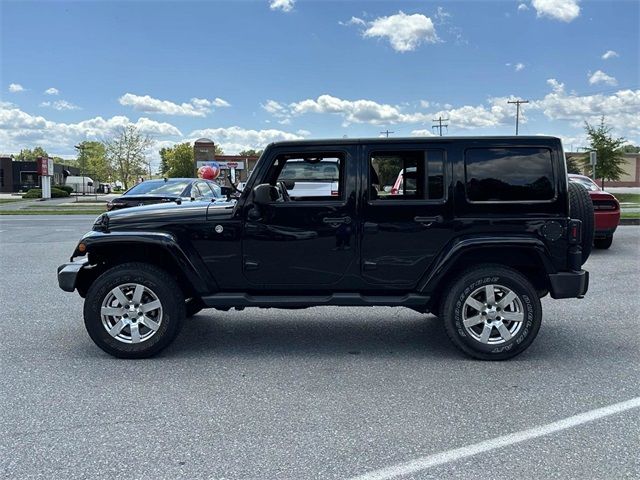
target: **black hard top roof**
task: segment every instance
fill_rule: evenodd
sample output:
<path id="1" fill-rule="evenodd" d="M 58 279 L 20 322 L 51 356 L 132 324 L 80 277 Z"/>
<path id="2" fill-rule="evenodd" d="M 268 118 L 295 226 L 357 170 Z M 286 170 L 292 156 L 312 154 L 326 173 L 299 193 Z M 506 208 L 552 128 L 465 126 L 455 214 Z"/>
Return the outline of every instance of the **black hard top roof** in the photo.
<path id="1" fill-rule="evenodd" d="M 458 142 L 471 143 L 476 142 L 483 143 L 488 142 L 522 144 L 525 143 L 532 144 L 548 144 L 554 142 L 560 142 L 559 138 L 551 136 L 535 135 L 531 136 L 465 136 L 421 137 L 402 137 L 382 138 L 378 137 L 370 138 L 353 138 L 319 139 L 291 140 L 274 142 L 268 146 L 309 146 L 369 144 L 382 144 L 391 143 L 395 144 L 402 143 L 451 143 Z"/>

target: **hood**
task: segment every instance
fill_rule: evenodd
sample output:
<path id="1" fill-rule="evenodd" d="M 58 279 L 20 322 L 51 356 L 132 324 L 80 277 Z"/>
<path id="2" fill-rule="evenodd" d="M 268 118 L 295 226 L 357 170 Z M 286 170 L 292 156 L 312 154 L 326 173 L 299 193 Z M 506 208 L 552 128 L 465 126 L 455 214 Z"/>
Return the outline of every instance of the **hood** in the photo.
<path id="1" fill-rule="evenodd" d="M 102 215 L 107 217 L 108 226 L 109 230 L 116 229 L 156 229 L 167 223 L 191 223 L 205 220 L 207 209 L 211 202 L 205 201 L 187 201 L 180 204 L 173 202 L 159 203 L 110 211 Z"/>

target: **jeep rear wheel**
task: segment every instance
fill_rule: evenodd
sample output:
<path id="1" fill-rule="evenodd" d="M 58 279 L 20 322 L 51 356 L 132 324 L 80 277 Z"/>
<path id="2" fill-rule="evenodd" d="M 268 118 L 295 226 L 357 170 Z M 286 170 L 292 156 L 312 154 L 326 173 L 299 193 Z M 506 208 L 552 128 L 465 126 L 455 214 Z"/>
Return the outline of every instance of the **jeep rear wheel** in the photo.
<path id="1" fill-rule="evenodd" d="M 88 290 L 84 307 L 85 326 L 92 340 L 104 351 L 117 357 L 126 358 L 143 358 L 151 356 L 168 346 L 178 333 L 185 315 L 185 302 L 179 286 L 173 278 L 165 271 L 152 265 L 141 263 L 128 263 L 110 269 L 97 278 Z"/>
<path id="2" fill-rule="evenodd" d="M 448 295 L 444 298 L 440 311 L 446 332 L 453 344 L 465 353 L 473 357 L 484 360 L 502 360 L 514 357 L 525 350 L 535 338 L 541 325 L 542 312 L 540 301 L 535 289 L 527 279 L 518 272 L 510 268 L 497 265 L 485 265 L 474 269 L 462 275 L 452 284 Z"/>

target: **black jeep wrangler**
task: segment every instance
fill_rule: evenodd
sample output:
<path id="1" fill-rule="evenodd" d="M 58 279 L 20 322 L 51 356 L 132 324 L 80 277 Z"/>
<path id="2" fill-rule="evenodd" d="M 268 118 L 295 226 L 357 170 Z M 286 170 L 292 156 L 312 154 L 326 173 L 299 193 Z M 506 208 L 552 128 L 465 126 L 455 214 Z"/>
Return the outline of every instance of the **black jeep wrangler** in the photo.
<path id="1" fill-rule="evenodd" d="M 158 353 L 176 337 L 185 318 L 204 308 L 226 309 L 252 307 L 292 309 L 326 305 L 355 306 L 401 306 L 438 316 L 455 347 L 478 359 L 507 359 L 524 351 L 537 335 L 542 318 L 540 297 L 581 298 L 588 289 L 588 273 L 581 268 L 590 252 L 593 239 L 593 208 L 586 189 L 568 182 L 562 145 L 557 137 L 522 137 L 358 139 L 281 142 L 268 145 L 234 205 L 197 202 L 144 206 L 102 214 L 79 243 L 69 262 L 58 268 L 58 283 L 65 292 L 76 289 L 84 299 L 84 321 L 90 336 L 100 348 L 117 357 L 140 358 Z"/>

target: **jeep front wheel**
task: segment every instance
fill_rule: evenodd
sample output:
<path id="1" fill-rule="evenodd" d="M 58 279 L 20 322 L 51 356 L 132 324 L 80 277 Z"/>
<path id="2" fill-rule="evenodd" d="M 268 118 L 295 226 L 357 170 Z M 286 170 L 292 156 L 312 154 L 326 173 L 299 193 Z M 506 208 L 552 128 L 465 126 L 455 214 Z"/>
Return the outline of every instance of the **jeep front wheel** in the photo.
<path id="1" fill-rule="evenodd" d="M 446 332 L 453 344 L 465 353 L 473 357 L 484 360 L 502 360 L 514 357 L 525 350 L 535 338 L 541 325 L 542 314 L 540 301 L 535 289 L 527 279 L 518 272 L 507 267 L 487 265 L 476 268 L 462 275 L 454 281 L 448 295 L 444 298 L 440 311 Z"/>
<path id="2" fill-rule="evenodd" d="M 179 286 L 174 279 L 165 271 L 152 265 L 141 263 L 127 263 L 110 269 L 97 278 L 89 289 L 85 300 L 84 311 L 85 326 L 91 338 L 105 352 L 120 358 L 144 358 L 154 355 L 170 344 L 178 333 L 185 315 L 185 301 Z"/>

